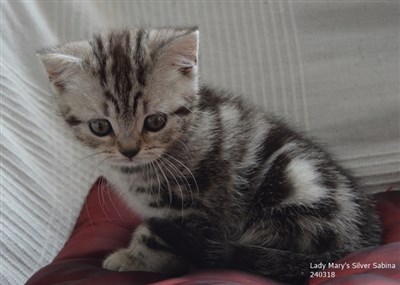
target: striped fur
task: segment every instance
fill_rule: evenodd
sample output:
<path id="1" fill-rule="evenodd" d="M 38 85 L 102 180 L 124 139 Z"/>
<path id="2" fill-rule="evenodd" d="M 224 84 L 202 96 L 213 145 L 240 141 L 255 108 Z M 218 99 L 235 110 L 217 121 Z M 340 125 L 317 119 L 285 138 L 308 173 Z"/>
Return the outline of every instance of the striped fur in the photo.
<path id="1" fill-rule="evenodd" d="M 103 267 L 114 270 L 139 270 L 169 273 L 181 273 L 188 269 L 188 265 L 200 267 L 227 267 L 249 271 L 285 281 L 301 280 L 310 275 L 310 263 L 332 262 L 345 254 L 380 242 L 380 224 L 371 202 L 354 181 L 326 152 L 299 132 L 293 131 L 283 122 L 266 114 L 237 97 L 223 91 L 198 86 L 198 29 L 166 29 L 151 29 L 118 30 L 96 35 L 89 41 L 76 42 L 41 52 L 41 57 L 59 102 L 61 113 L 78 140 L 91 147 L 109 162 L 108 178 L 130 206 L 145 218 L 145 223 L 137 230 L 129 247 L 117 251 L 106 258 Z M 113 128 L 109 135 L 100 137 L 90 132 L 87 124 L 96 119 L 108 120 Z M 146 117 L 162 113 L 161 129 L 149 130 L 146 126 Z"/>

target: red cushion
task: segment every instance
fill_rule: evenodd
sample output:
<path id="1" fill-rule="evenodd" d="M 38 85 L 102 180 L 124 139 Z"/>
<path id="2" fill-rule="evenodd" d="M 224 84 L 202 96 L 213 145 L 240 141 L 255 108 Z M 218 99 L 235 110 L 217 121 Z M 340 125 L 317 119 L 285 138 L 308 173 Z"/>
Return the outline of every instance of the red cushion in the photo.
<path id="1" fill-rule="evenodd" d="M 70 238 L 53 262 L 36 273 L 28 280 L 27 285 L 78 285 L 106 284 L 133 285 L 156 284 L 161 285 L 206 284 L 267 284 L 280 284 L 269 279 L 242 272 L 230 270 L 210 270 L 192 273 L 181 277 L 173 278 L 160 274 L 141 272 L 116 272 L 102 269 L 101 264 L 106 255 L 118 248 L 128 246 L 133 230 L 140 222 L 140 218 L 129 210 L 125 205 L 110 189 L 104 180 L 100 179 L 94 185 L 87 198 Z M 377 248 L 367 249 L 348 255 L 336 263 L 340 264 L 358 262 L 362 264 L 370 264 L 370 269 L 325 270 L 325 274 L 335 272 L 335 278 L 310 278 L 310 284 L 360 284 L 396 284 L 400 277 L 400 192 L 387 192 L 376 195 L 378 208 L 382 216 L 384 227 L 384 245 Z M 373 262 L 395 263 L 397 269 L 372 269 Z"/>

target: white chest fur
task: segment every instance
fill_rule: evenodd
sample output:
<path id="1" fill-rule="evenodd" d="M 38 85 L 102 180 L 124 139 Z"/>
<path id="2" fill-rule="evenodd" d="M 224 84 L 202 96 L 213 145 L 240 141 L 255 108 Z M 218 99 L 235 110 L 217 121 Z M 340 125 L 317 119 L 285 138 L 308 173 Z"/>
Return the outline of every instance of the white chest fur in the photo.
<path id="1" fill-rule="evenodd" d="M 150 203 L 155 201 L 160 198 L 159 193 L 152 193 L 149 191 L 137 191 L 138 188 L 145 189 L 149 186 L 149 181 L 145 179 L 140 175 L 134 173 L 130 174 L 125 174 L 114 171 L 110 171 L 106 176 L 106 178 L 117 193 L 132 210 L 143 218 L 160 217 L 164 218 L 172 216 L 182 215 L 182 211 L 177 211 L 168 207 L 158 208 L 149 206 Z M 163 191 L 160 188 L 159 191 Z"/>

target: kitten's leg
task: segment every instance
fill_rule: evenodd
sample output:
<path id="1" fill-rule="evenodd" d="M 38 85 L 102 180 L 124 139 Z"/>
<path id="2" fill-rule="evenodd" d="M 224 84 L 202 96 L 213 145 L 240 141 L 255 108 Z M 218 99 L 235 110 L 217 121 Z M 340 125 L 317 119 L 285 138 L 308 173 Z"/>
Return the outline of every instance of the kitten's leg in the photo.
<path id="1" fill-rule="evenodd" d="M 144 224 L 139 226 L 135 232 L 132 240 L 130 244 L 127 248 L 120 249 L 108 256 L 103 263 L 103 268 L 116 271 L 144 271 L 171 274 L 176 274 L 185 272 L 187 269 L 182 259 L 170 252 L 164 242 L 150 231 L 147 226 Z"/>

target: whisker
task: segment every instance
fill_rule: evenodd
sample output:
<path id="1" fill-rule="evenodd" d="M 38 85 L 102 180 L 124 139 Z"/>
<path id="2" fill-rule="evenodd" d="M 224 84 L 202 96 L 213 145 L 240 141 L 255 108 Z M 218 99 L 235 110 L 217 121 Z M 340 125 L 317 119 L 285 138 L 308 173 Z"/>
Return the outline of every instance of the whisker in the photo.
<path id="1" fill-rule="evenodd" d="M 107 213 L 104 207 L 105 207 L 105 201 L 104 196 L 105 186 L 102 182 L 100 185 L 100 188 L 97 194 L 97 196 L 99 203 L 101 209 L 104 215 L 106 216 L 107 220 L 110 220 L 110 218 Z M 101 197 L 101 201 L 100 199 Z"/>
<path id="2" fill-rule="evenodd" d="M 104 213 L 107 218 L 108 220 L 109 218 L 109 217 L 104 208 L 105 202 L 104 197 L 104 193 L 103 193 L 105 185 L 103 184 L 101 184 L 100 191 L 102 193 L 98 193 L 98 196 L 99 204 L 103 213 Z M 92 170 L 92 174 L 90 175 L 90 179 L 92 179 L 95 174 L 96 170 L 100 167 L 102 163 L 112 156 L 107 156 L 96 165 Z M 102 204 L 100 200 L 100 196 L 99 196 L 100 194 L 103 198 L 103 200 L 104 204 Z"/>
<path id="3" fill-rule="evenodd" d="M 113 192 L 115 195 L 115 191 L 112 190 L 108 187 L 106 190 L 106 191 L 108 195 L 109 200 L 110 200 L 113 207 L 116 211 L 118 215 L 121 220 L 125 220 L 120 213 L 114 202 L 114 200 L 112 196 L 111 195 L 110 191 L 114 191 Z M 103 183 L 108 185 L 110 184 L 107 183 Z M 102 180 L 106 181 L 106 180 L 102 178 Z"/>
<path id="4" fill-rule="evenodd" d="M 167 161 L 168 163 L 175 171 L 178 175 L 179 179 L 185 184 L 190 192 L 191 196 L 191 201 L 193 206 L 194 200 L 193 194 L 190 183 L 189 182 L 183 172 L 176 167 L 171 161 L 169 161 L 167 157 L 162 157 L 163 161 L 164 159 L 166 163 Z M 185 182 L 183 180 L 184 178 Z"/>
<path id="5" fill-rule="evenodd" d="M 94 226 L 93 220 L 92 220 L 89 209 L 87 201 L 85 203 L 85 208 L 89 221 L 90 225 L 93 226 Z"/>
<path id="6" fill-rule="evenodd" d="M 180 140 L 179 138 L 178 143 L 182 144 L 185 149 L 187 155 L 186 156 L 187 161 L 189 158 L 192 159 L 192 157 L 191 153 L 188 148 L 187 146 L 181 138 Z"/>
<path id="7" fill-rule="evenodd" d="M 150 165 L 154 170 L 154 171 L 156 174 L 157 179 L 158 183 L 158 187 L 159 185 L 156 199 L 157 204 L 161 199 L 161 183 L 158 175 L 158 171 L 155 168 L 152 161 L 151 163 L 150 161 Z"/>
<path id="8" fill-rule="evenodd" d="M 169 153 L 165 153 L 163 154 L 169 157 L 174 160 L 180 164 L 187 170 L 189 174 L 193 179 L 195 184 L 196 184 L 197 194 L 198 195 L 200 190 L 199 189 L 197 182 L 191 170 L 184 164 L 182 162 L 171 155 L 167 154 Z"/>
<path id="9" fill-rule="evenodd" d="M 166 176 L 163 170 L 162 169 L 162 168 L 157 161 L 158 160 L 154 160 L 154 161 L 159 169 L 160 169 L 161 173 L 164 177 L 166 182 L 167 182 L 167 185 L 169 197 L 170 202 L 169 207 L 169 211 L 172 203 L 172 193 L 170 187 L 169 181 Z"/>
<path id="10" fill-rule="evenodd" d="M 181 195 L 181 213 L 183 219 L 184 200 L 184 198 L 182 189 L 179 182 L 178 181 L 173 173 L 169 170 L 168 165 L 165 164 L 166 160 L 161 159 L 160 162 L 162 162 L 164 165 L 166 169 L 167 169 L 174 179 L 179 189 L 179 191 Z"/>
<path id="11" fill-rule="evenodd" d="M 85 161 L 84 160 L 97 155 L 105 153 L 111 153 L 108 151 L 100 151 L 98 152 L 92 153 L 76 160 L 69 166 L 68 165 L 67 170 L 70 170 L 73 166 L 77 165 L 78 161 L 79 162 Z"/>

